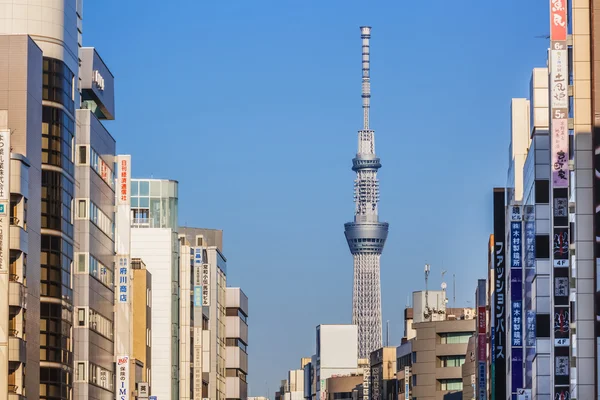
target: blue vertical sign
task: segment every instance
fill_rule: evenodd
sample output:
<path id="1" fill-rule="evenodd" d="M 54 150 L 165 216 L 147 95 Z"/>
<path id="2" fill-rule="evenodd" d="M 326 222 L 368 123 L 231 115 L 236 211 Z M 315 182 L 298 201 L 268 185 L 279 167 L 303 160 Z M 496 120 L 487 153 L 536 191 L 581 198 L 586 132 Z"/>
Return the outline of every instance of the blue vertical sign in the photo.
<path id="1" fill-rule="evenodd" d="M 511 312 L 510 316 L 511 336 L 511 368 L 512 382 L 511 394 L 516 395 L 518 389 L 523 389 L 523 349 L 524 343 L 523 326 L 525 322 L 523 318 L 523 275 L 522 254 L 523 250 L 522 223 L 522 215 L 520 206 L 511 206 L 510 241 L 511 283 Z"/>
<path id="2" fill-rule="evenodd" d="M 193 291 L 194 307 L 202 307 L 202 293 L 201 270 L 203 262 L 202 255 L 202 248 L 198 247 L 194 251 L 194 259 L 193 263 L 194 275 L 194 286 Z"/>

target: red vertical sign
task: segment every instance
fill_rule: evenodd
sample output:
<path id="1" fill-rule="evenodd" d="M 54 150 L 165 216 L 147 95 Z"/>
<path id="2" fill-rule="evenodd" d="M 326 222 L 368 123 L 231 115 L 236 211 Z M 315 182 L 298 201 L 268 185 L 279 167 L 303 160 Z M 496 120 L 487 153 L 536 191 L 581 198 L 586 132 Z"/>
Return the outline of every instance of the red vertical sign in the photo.
<path id="1" fill-rule="evenodd" d="M 550 33 L 550 41 L 566 41 L 567 37 L 567 19 L 566 0 L 550 0 L 550 24 L 551 28 Z"/>

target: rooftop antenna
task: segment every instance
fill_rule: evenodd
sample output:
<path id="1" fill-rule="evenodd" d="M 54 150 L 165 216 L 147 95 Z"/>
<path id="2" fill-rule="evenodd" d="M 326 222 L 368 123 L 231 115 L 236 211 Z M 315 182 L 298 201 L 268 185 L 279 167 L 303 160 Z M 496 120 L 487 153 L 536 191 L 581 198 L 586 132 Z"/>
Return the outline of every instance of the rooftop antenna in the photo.
<path id="1" fill-rule="evenodd" d="M 428 300 L 428 279 L 430 272 L 430 266 L 429 264 L 425 264 L 424 272 L 425 274 L 425 283 L 426 287 L 425 296 L 425 310 L 424 315 L 425 319 L 429 319 L 430 312 Z"/>
<path id="2" fill-rule="evenodd" d="M 443 281 L 444 277 L 447 272 L 447 270 L 442 270 L 441 274 L 442 280 L 441 289 L 442 287 L 442 302 L 440 310 L 440 313 L 445 314 L 446 309 L 446 305 L 448 301 L 447 298 L 446 293 L 447 283 Z"/>
<path id="3" fill-rule="evenodd" d="M 455 278 L 455 274 L 453 274 L 453 308 L 456 308 L 456 291 Z"/>
<path id="4" fill-rule="evenodd" d="M 391 321 L 387 320 L 386 323 L 387 327 L 386 331 L 387 329 L 386 336 L 386 347 L 389 347 L 389 322 Z"/>

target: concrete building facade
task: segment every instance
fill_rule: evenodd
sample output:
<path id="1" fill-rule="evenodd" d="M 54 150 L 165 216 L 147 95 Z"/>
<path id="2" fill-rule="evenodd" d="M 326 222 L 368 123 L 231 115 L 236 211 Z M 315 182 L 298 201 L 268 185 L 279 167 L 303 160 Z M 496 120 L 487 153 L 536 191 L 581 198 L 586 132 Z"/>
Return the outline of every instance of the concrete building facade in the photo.
<path id="1" fill-rule="evenodd" d="M 226 395 L 227 399 L 247 399 L 248 389 L 248 298 L 244 292 L 239 288 L 226 287 L 226 294 Z M 294 391 L 300 394 L 292 400 L 302 400 L 303 396 L 303 370 L 298 371 L 292 375 L 291 370 L 287 380 L 293 387 Z"/>
<path id="2" fill-rule="evenodd" d="M 5 395 L 12 400 L 20 400 L 24 398 L 38 399 L 40 387 L 40 289 L 41 201 L 41 142 L 38 137 L 42 127 L 41 109 L 42 105 L 42 70 L 43 58 L 42 49 L 28 35 L 0 35 L 0 128 L 4 139 L 10 137 L 10 161 L 3 159 L 2 168 L 9 173 L 10 199 L 5 194 L 2 202 L 6 209 L 10 208 L 10 215 L 1 218 L 2 240 L 2 251 L 10 256 L 0 259 L 0 294 L 2 298 L 0 312 L 3 336 L 0 340 L 0 355 L 7 361 L 0 364 L 0 396 Z M 3 186 L 4 194 L 9 190 Z"/>
<path id="3" fill-rule="evenodd" d="M 152 394 L 160 399 L 174 400 L 179 398 L 179 248 L 177 215 L 178 217 L 178 182 L 170 180 L 146 179 L 131 179 L 131 257 L 143 259 L 147 269 L 152 275 L 152 317 L 151 340 L 152 346 L 162 350 L 152 352 L 151 382 L 161 382 L 161 385 L 152 384 Z"/>
<path id="4" fill-rule="evenodd" d="M 152 382 L 151 378 L 152 364 L 152 344 L 151 340 L 152 316 L 152 276 L 141 259 L 132 258 L 131 262 L 132 276 L 132 320 L 131 327 L 133 339 L 131 356 L 134 369 L 132 376 L 130 389 L 133 393 L 137 393 L 138 398 L 143 398 L 142 393 L 145 389 L 147 395 L 152 395 Z"/>
<path id="5" fill-rule="evenodd" d="M 115 323 L 114 318 L 115 290 L 115 188 L 116 142 L 103 125 L 100 119 L 106 119 L 103 114 L 94 114 L 89 108 L 76 110 L 75 161 L 75 178 L 76 182 L 74 204 L 74 221 L 76 249 L 74 254 L 75 266 L 73 280 L 75 288 L 74 295 L 74 312 L 76 319 L 74 326 L 74 356 L 75 374 L 73 382 L 73 393 L 75 398 L 84 397 L 109 400 L 114 397 L 115 389 Z M 91 71 L 101 69 L 107 77 L 110 73 L 94 49 L 84 49 L 91 55 L 81 62 L 81 70 Z M 89 81 L 89 85 L 81 85 L 82 93 L 94 92 L 94 84 Z M 114 92 L 112 86 L 107 89 L 106 99 L 110 97 Z"/>

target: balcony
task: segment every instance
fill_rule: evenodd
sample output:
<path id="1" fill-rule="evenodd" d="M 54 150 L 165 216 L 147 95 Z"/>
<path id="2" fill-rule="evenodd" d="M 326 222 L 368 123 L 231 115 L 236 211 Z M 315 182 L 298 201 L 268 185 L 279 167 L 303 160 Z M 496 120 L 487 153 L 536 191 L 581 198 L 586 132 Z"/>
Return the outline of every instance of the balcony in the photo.
<path id="1" fill-rule="evenodd" d="M 9 384 L 8 387 L 8 400 L 26 400 L 26 397 L 21 394 L 21 390 L 18 386 L 13 384 Z"/>
<path id="2" fill-rule="evenodd" d="M 18 250 L 28 254 L 28 236 L 26 231 L 20 226 L 16 225 L 12 225 L 12 218 L 11 223 L 9 234 L 10 234 L 10 250 Z"/>
<path id="3" fill-rule="evenodd" d="M 17 281 L 18 277 L 17 275 L 12 275 L 11 273 L 10 277 L 9 288 L 9 306 L 11 307 L 26 308 L 26 290 L 22 283 Z"/>
<path id="4" fill-rule="evenodd" d="M 13 362 L 24 363 L 26 362 L 26 345 L 25 341 L 21 338 L 14 336 L 9 336 L 9 362 Z M 16 333 L 16 331 L 12 331 L 9 333 Z"/>

